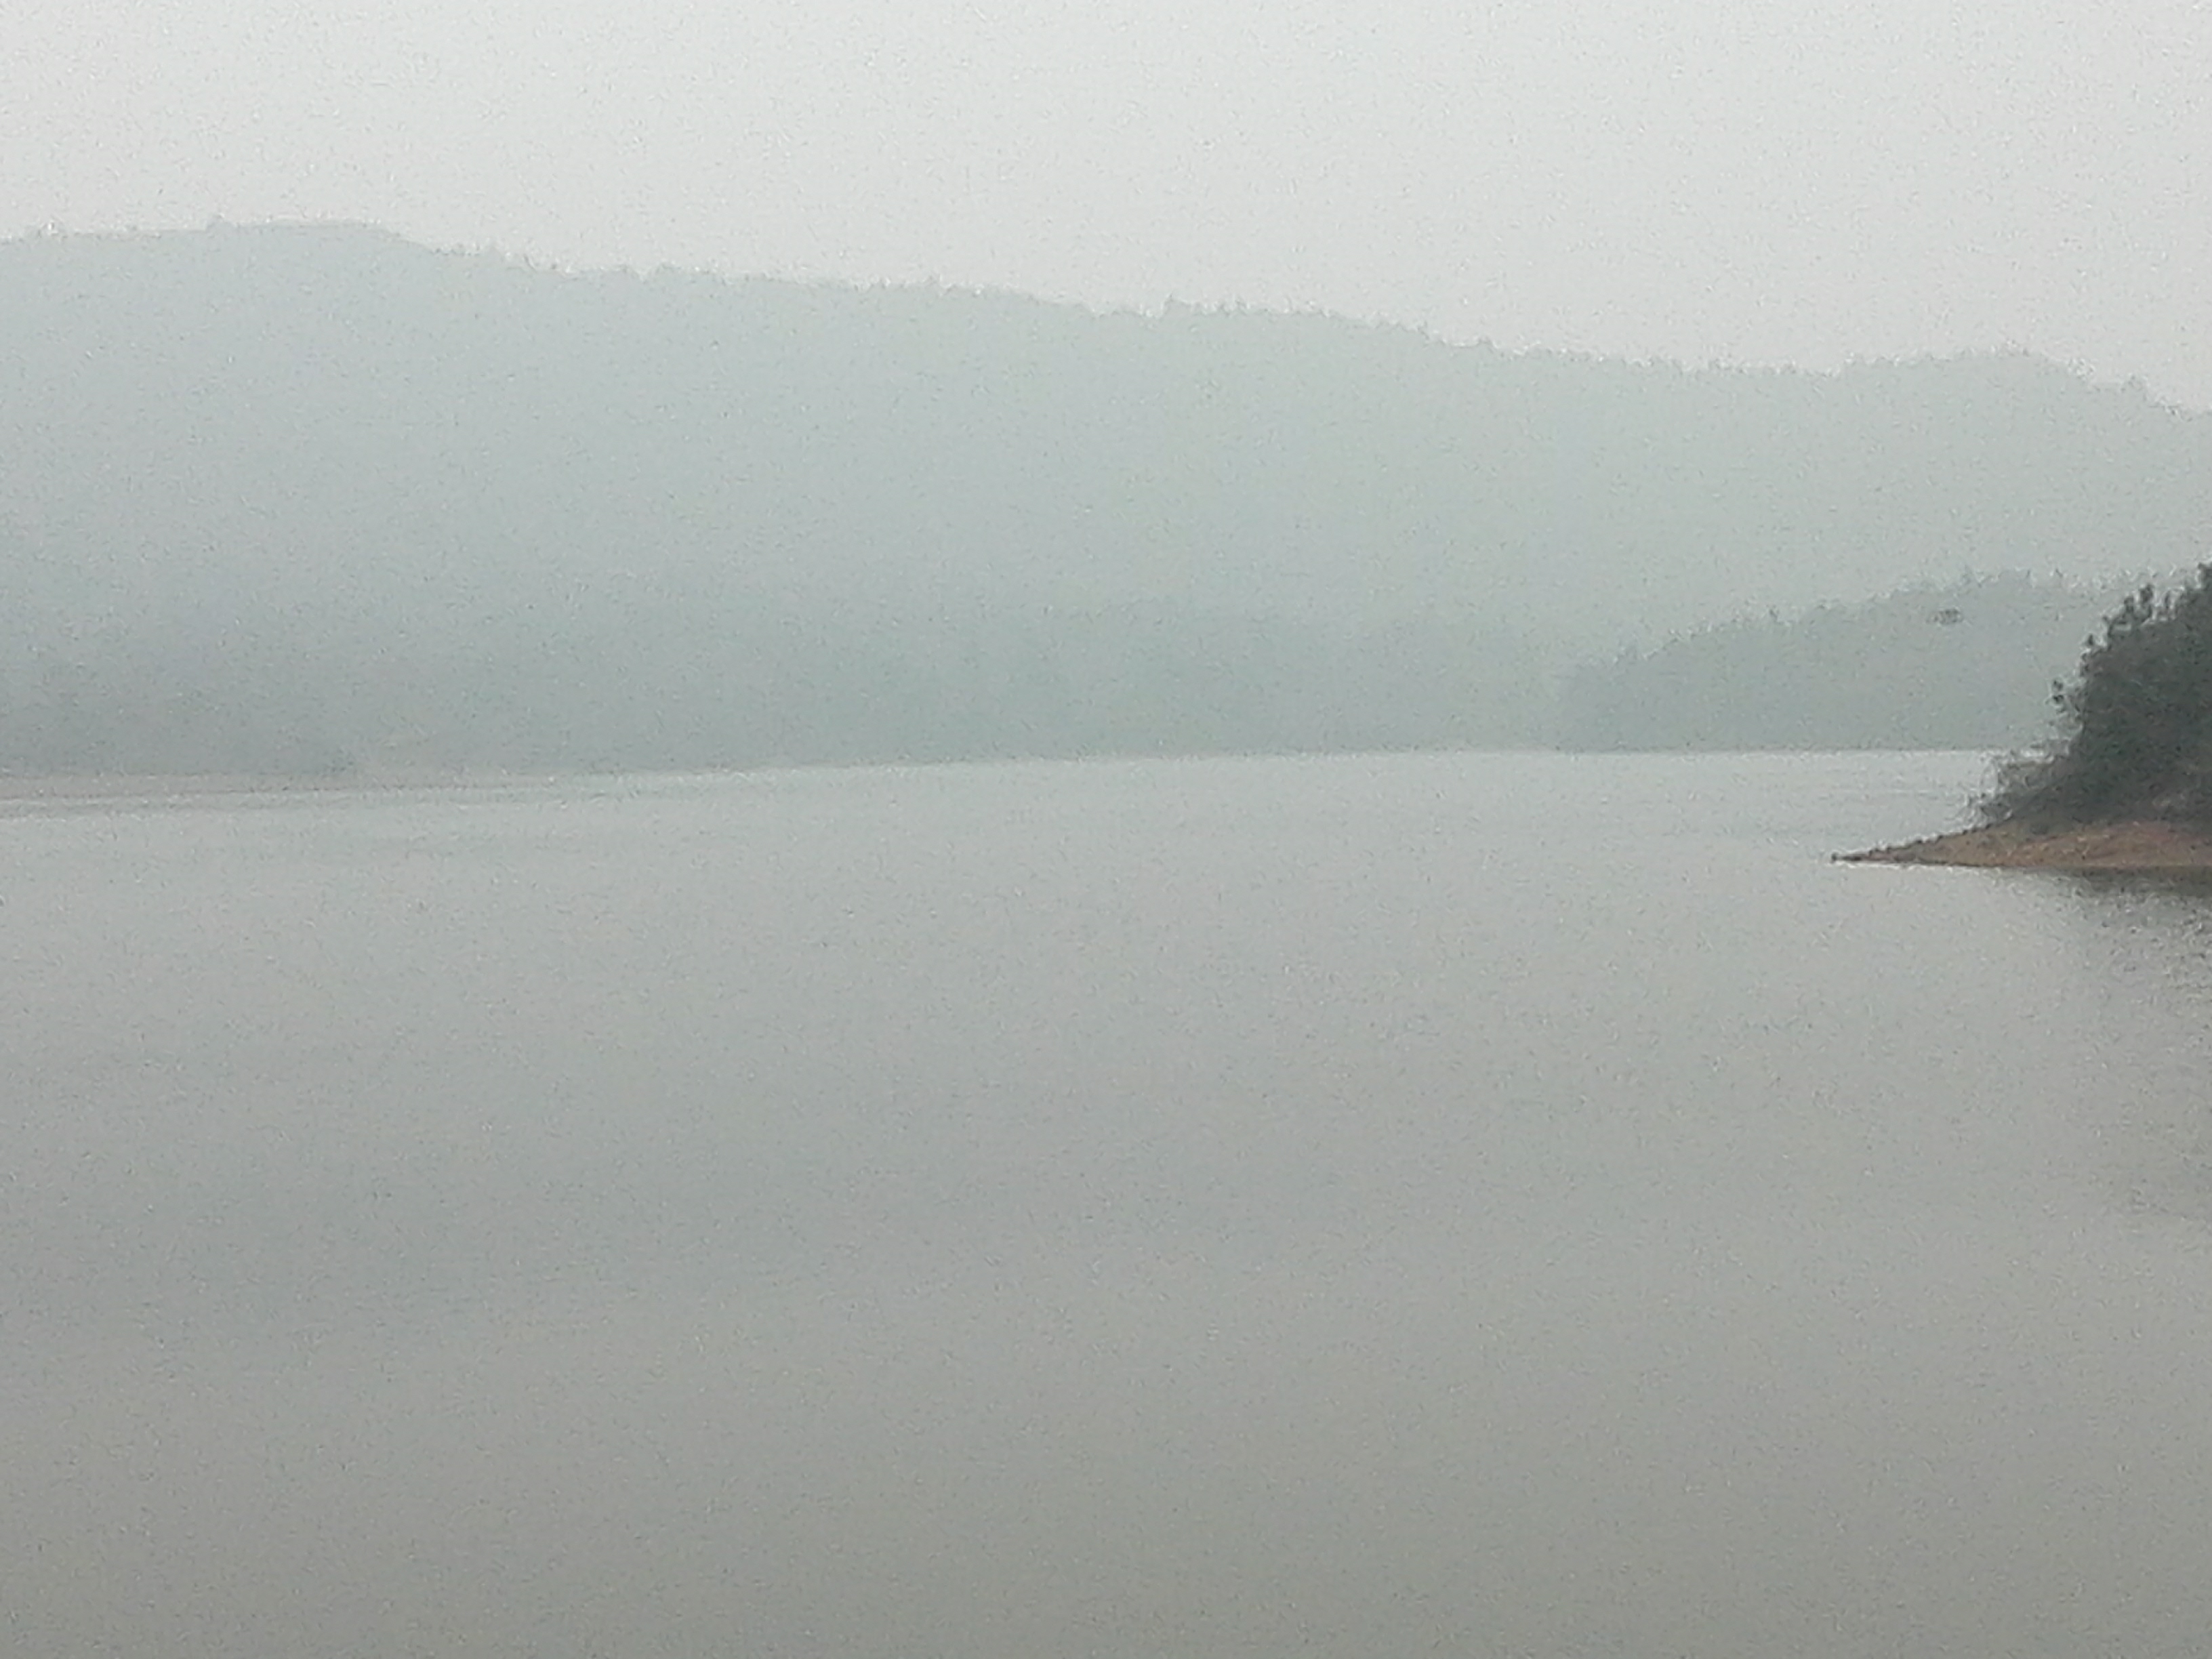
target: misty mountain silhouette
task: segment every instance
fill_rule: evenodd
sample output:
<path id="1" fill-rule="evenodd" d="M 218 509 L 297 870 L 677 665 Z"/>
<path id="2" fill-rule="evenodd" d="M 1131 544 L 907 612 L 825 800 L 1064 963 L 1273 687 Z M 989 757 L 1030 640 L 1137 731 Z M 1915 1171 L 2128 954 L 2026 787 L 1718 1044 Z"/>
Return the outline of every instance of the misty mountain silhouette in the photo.
<path id="1" fill-rule="evenodd" d="M 488 252 L 435 252 L 365 228 L 307 225 L 0 243 L 0 769 L 24 770 L 338 769 L 356 766 L 656 767 L 901 757 L 1540 742 L 1549 732 L 1553 679 L 1568 663 L 1719 616 L 1863 595 L 1970 568 L 2104 574 L 2187 566 L 2212 544 L 2212 420 L 2015 353 L 1860 367 L 1836 374 L 1678 368 L 1502 351 L 1320 316 L 1176 309 L 1157 318 L 939 289 L 858 289 L 661 271 L 564 274 Z"/>

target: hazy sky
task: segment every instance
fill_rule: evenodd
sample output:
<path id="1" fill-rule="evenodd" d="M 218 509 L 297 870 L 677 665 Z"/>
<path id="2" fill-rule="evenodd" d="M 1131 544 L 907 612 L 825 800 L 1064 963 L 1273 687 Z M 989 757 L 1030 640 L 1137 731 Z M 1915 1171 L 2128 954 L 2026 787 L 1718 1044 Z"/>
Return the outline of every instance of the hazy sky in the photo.
<path id="1" fill-rule="evenodd" d="M 489 244 L 547 260 L 1006 287 L 1107 304 L 1240 301 L 1402 319 L 1457 337 L 1678 359 L 1804 362 L 2015 343 L 2212 408 L 2212 4 L 2204 0 L 1862 0 L 1839 6 L 1745 0 L 1553 0 L 1546 4 L 1161 0 L 777 0 L 726 6 L 670 0 L 6 0 L 0 7 L 0 234 L 296 217 L 368 220 L 438 244 Z"/>

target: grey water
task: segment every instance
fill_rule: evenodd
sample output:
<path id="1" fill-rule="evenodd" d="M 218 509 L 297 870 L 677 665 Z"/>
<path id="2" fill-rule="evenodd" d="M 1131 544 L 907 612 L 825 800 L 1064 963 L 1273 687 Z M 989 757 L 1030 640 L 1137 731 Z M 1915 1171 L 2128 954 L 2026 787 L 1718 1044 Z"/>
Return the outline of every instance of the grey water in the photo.
<path id="1" fill-rule="evenodd" d="M 2212 893 L 2180 883 L 1835 866 L 1829 853 L 1956 823 L 1978 756 L 1653 758 L 1466 756 L 1012 765 L 11 805 L 0 836 L 0 1649 L 31 1656 L 2184 1656 L 2212 1640 Z"/>

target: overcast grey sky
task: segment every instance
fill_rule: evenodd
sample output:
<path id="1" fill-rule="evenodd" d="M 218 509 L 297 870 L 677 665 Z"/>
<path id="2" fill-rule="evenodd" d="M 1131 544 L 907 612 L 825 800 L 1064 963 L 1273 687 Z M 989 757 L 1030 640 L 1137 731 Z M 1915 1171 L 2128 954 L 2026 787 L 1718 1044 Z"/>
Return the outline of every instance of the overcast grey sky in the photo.
<path id="1" fill-rule="evenodd" d="M 2212 0 L 1868 0 L 1809 6 L 1765 0 L 1587 0 L 1505 5 L 1242 0 L 777 0 L 731 6 L 668 0 L 0 0 L 0 234 L 287 218 L 367 220 L 437 244 L 492 245 L 544 260 L 1003 287 L 1109 305 L 1239 301 L 1402 319 L 1455 337 L 1680 360 L 1802 363 L 2014 344 L 2212 408 Z"/>

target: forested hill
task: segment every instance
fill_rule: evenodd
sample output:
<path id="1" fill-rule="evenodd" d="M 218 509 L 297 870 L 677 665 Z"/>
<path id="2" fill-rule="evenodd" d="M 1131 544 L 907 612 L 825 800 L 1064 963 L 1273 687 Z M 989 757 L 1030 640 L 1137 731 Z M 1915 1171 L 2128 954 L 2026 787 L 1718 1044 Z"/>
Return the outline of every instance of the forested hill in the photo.
<path id="1" fill-rule="evenodd" d="M 1559 696 L 1561 743 L 1589 750 L 2023 749 L 2053 729 L 2052 686 L 2073 672 L 2086 638 L 2125 591 L 2012 574 L 1912 588 L 1854 605 L 1823 605 L 1801 615 L 1745 617 L 1690 631 L 1650 650 L 1631 650 L 1570 673 Z"/>
<path id="2" fill-rule="evenodd" d="M 734 764 L 759 760 L 1540 740 L 1549 726 L 1551 674 L 1570 659 L 1742 608 L 1849 598 L 1965 567 L 2107 572 L 2191 564 L 2212 541 L 2212 421 L 2016 355 L 1865 367 L 1838 374 L 1680 369 L 1449 345 L 1405 330 L 1252 312 L 1109 315 L 1004 295 L 538 270 L 495 255 L 434 252 L 361 228 L 220 228 L 147 237 L 36 237 L 0 245 L 0 769 L 342 765 L 386 755 L 513 765 Z"/>

